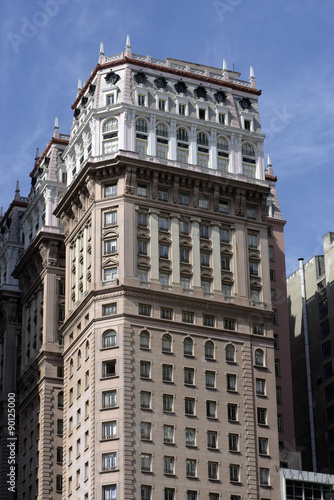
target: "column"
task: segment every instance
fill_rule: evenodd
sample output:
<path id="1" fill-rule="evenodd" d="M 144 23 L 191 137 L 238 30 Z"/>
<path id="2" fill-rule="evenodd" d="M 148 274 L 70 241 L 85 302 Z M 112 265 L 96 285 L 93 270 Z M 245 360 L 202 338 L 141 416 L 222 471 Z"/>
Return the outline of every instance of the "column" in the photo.
<path id="1" fill-rule="evenodd" d="M 214 275 L 213 284 L 213 291 L 222 291 L 221 268 L 221 261 L 220 238 L 220 228 L 218 222 L 212 222 L 212 245 L 213 251 L 212 255 L 213 271 L 213 277 Z"/>
<path id="2" fill-rule="evenodd" d="M 192 236 L 192 253 L 193 275 L 193 288 L 201 289 L 201 277 L 200 254 L 200 238 L 199 225 L 200 219 L 191 218 L 192 226 L 191 232 Z"/>
<path id="3" fill-rule="evenodd" d="M 172 285 L 176 284 L 180 284 L 180 254 L 179 231 L 179 214 L 171 214 L 171 234 L 172 244 L 171 248 L 172 270 Z"/>
<path id="4" fill-rule="evenodd" d="M 159 223 L 158 218 L 159 212 L 157 211 L 149 210 L 150 216 L 150 246 L 151 268 L 151 280 L 159 282 Z"/>

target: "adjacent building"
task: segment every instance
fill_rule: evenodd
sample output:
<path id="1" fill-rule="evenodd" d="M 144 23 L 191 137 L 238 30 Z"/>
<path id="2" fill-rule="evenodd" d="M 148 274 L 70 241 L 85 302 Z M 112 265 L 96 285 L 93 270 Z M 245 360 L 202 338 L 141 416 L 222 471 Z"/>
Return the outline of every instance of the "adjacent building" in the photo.
<path id="1" fill-rule="evenodd" d="M 306 264 L 300 258 L 300 269 L 288 277 L 287 284 L 289 311 L 291 350 L 293 358 L 292 368 L 296 438 L 296 444 L 302 455 L 303 469 L 317 472 L 334 473 L 334 388 L 333 373 L 332 334 L 334 325 L 333 300 L 333 283 L 334 233 L 330 232 L 323 237 L 323 254 L 314 256 Z"/>
<path id="2" fill-rule="evenodd" d="M 41 156 L 37 155 L 32 173 L 32 187 L 20 221 L 22 254 L 15 262 L 14 277 L 22 310 L 20 374 L 16 385 L 19 391 L 19 498 L 49 498 L 173 500 L 219 500 L 223 491 L 231 500 L 280 498 L 279 464 L 296 467 L 291 393 L 284 262 L 283 222 L 275 188 L 276 179 L 269 161 L 265 171 L 262 133 L 258 105 L 259 95 L 252 67 L 249 81 L 240 80 L 240 73 L 228 69 L 224 60 L 223 70 L 168 58 L 164 61 L 132 53 L 129 37 L 124 52 L 106 58 L 102 43 L 98 64 L 82 87 L 79 82 L 70 137 L 60 134 L 56 119 L 53 136 Z"/>

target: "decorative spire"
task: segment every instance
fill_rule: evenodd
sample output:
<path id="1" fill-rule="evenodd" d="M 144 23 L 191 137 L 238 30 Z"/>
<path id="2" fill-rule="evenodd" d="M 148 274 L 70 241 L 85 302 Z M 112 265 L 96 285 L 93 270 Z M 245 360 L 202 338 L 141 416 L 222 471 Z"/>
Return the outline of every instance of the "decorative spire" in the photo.
<path id="1" fill-rule="evenodd" d="M 36 149 L 36 153 L 35 160 L 36 162 L 40 157 L 39 150 L 38 146 Z"/>
<path id="2" fill-rule="evenodd" d="M 127 35 L 126 42 L 125 52 L 125 56 L 130 57 L 132 57 L 132 53 L 131 46 L 130 37 L 131 36 Z"/>
<path id="3" fill-rule="evenodd" d="M 249 80 L 250 78 L 251 87 L 255 88 L 256 86 L 255 80 L 255 76 L 253 66 L 250 66 L 250 76 Z"/>
<path id="4" fill-rule="evenodd" d="M 229 76 L 227 66 L 226 58 L 224 58 L 223 61 L 223 69 L 222 71 L 223 79 L 227 81 L 229 80 Z"/>
<path id="5" fill-rule="evenodd" d="M 20 200 L 20 193 L 19 180 L 17 180 L 16 185 L 15 196 L 15 200 Z"/>
<path id="6" fill-rule="evenodd" d="M 274 175 L 272 166 L 271 159 L 270 155 L 268 153 L 267 164 L 267 174 L 270 175 Z"/>
<path id="7" fill-rule="evenodd" d="M 59 127 L 58 118 L 56 115 L 55 120 L 54 128 L 53 137 L 59 138 Z"/>
<path id="8" fill-rule="evenodd" d="M 100 49 L 99 56 L 103 56 L 105 55 L 104 48 L 104 44 L 101 40 L 100 45 Z"/>
<path id="9" fill-rule="evenodd" d="M 59 129 L 58 116 L 56 116 L 55 119 L 54 129 Z"/>
<path id="10" fill-rule="evenodd" d="M 80 91 L 82 88 L 82 82 L 80 77 L 78 80 L 78 89 L 76 90 Z"/>

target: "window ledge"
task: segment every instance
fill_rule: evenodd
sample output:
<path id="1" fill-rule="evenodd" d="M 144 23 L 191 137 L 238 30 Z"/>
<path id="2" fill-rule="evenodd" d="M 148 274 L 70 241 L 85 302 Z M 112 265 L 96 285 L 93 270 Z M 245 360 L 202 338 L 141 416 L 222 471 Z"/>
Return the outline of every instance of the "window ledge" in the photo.
<path id="1" fill-rule="evenodd" d="M 145 411 L 152 412 L 153 411 L 152 408 L 142 408 L 141 406 L 140 410 Z"/>
<path id="2" fill-rule="evenodd" d="M 104 380 L 116 379 L 120 377 L 117 375 L 110 375 L 112 376 L 107 376 L 100 378 L 101 381 Z"/>
<path id="3" fill-rule="evenodd" d="M 164 440 L 163 444 L 169 446 L 175 446 L 175 443 L 173 442 L 165 442 Z"/>
<path id="4" fill-rule="evenodd" d="M 217 483 L 221 483 L 221 480 L 217 478 L 209 478 L 207 479 L 211 482 Z"/>
<path id="5" fill-rule="evenodd" d="M 112 407 L 100 408 L 100 411 L 105 411 L 113 409 L 119 409 L 119 406 L 110 406 Z"/>
<path id="6" fill-rule="evenodd" d="M 108 437 L 100 439 L 100 442 L 113 441 L 119 440 L 119 437 Z"/>
<path id="7" fill-rule="evenodd" d="M 112 349 L 118 348 L 120 346 L 118 345 L 112 345 L 114 346 L 110 346 L 102 347 L 99 349 L 102 351 Z"/>
<path id="8" fill-rule="evenodd" d="M 111 468 L 109 469 L 100 471 L 100 474 L 104 474 L 112 472 L 119 472 L 119 469 L 117 468 Z"/>

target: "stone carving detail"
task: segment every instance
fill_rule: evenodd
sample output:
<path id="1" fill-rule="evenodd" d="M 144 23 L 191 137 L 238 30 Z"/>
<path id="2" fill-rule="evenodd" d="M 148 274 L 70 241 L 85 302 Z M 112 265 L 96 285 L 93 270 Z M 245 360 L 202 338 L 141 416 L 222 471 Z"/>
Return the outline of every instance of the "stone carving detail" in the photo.
<path id="1" fill-rule="evenodd" d="M 218 183 L 217 185 L 216 183 L 214 187 L 213 200 L 213 208 L 216 213 L 219 209 L 219 191 L 220 191 Z"/>
<path id="2" fill-rule="evenodd" d="M 50 266 L 56 266 L 57 264 L 58 248 L 58 244 L 55 242 L 49 242 L 48 244 L 44 244 L 44 243 L 39 246 L 39 251 L 42 259 L 42 263 L 43 267 Z"/>
<path id="3" fill-rule="evenodd" d="M 88 176 L 87 176 L 85 180 L 87 189 L 89 194 L 89 199 L 92 203 L 95 199 L 95 182 L 92 177 Z"/>
<path id="4" fill-rule="evenodd" d="M 239 189 L 237 189 L 235 197 L 235 211 L 236 215 L 243 217 L 245 214 L 246 204 L 245 197 L 245 193 L 243 190 Z"/>
<path id="5" fill-rule="evenodd" d="M 199 184 L 200 184 L 199 180 L 195 180 L 194 184 L 193 195 L 193 204 L 196 209 L 198 207 L 199 199 Z"/>
<path id="6" fill-rule="evenodd" d="M 175 205 L 178 201 L 179 183 L 179 176 L 175 176 L 174 178 L 173 189 L 173 195 L 172 193 L 173 202 Z"/>
<path id="7" fill-rule="evenodd" d="M 152 195 L 152 198 L 155 199 L 157 198 L 158 190 L 158 176 L 159 176 L 158 172 L 154 172 L 153 175 Z"/>

